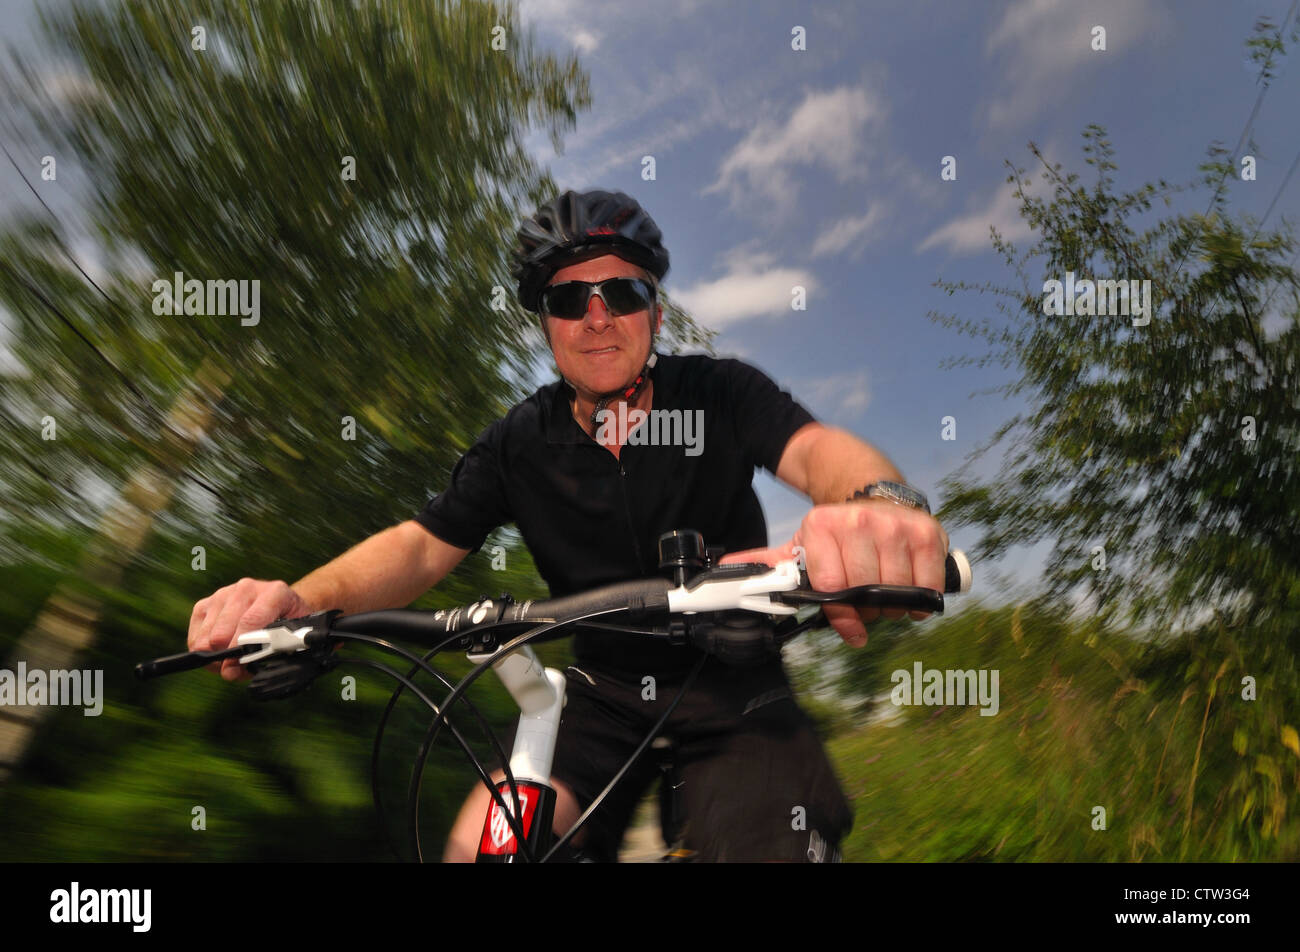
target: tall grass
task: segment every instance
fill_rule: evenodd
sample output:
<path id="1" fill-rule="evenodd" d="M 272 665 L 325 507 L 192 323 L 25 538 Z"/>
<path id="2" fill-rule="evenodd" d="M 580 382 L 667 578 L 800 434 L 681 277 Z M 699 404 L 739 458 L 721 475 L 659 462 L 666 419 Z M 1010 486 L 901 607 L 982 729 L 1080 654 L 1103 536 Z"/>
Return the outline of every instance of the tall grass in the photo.
<path id="1" fill-rule="evenodd" d="M 973 609 L 924 629 L 883 638 L 873 658 L 845 677 L 860 693 L 879 696 L 893 687 L 889 673 L 921 661 L 926 669 L 998 669 L 1001 707 L 995 716 L 981 716 L 978 707 L 899 706 L 883 699 L 872 713 L 860 708 L 847 731 L 843 715 L 822 723 L 840 728 L 828 745 L 857 815 L 844 855 L 849 861 L 1294 861 L 1300 858 L 1300 745 L 1297 741 L 1295 627 L 1284 620 L 1233 631 L 1218 623 L 1198 633 L 1154 642 L 1025 608 Z M 826 702 L 813 704 L 824 715 Z"/>

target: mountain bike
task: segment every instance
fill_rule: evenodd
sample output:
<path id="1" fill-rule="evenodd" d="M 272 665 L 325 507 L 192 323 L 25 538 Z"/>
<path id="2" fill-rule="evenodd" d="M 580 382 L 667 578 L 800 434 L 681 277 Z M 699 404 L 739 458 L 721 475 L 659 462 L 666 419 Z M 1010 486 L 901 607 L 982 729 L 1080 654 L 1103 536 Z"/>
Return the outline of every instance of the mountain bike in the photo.
<path id="1" fill-rule="evenodd" d="M 237 636 L 227 649 L 186 652 L 141 663 L 134 671 L 142 680 L 194 669 L 234 657 L 253 674 L 249 689 L 256 700 L 276 700 L 300 693 L 321 675 L 343 664 L 363 665 L 383 672 L 398 683 L 381 719 L 372 753 L 372 793 L 382 822 L 383 806 L 379 783 L 380 754 L 385 727 L 399 698 L 408 690 L 434 713 L 418 750 L 408 788 L 407 824 L 415 859 L 423 861 L 419 830 L 419 797 L 424 767 L 435 740 L 445 726 L 493 797 L 483 824 L 478 862 L 545 862 L 574 856 L 567 845 L 656 738 L 710 655 L 732 665 L 753 665 L 779 657 L 781 646 L 804 632 L 827 625 L 820 606 L 831 603 L 942 614 L 944 593 L 914 586 L 864 585 L 833 592 L 814 591 L 797 562 L 717 564 L 724 550 L 707 548 L 699 532 L 683 528 L 662 535 L 658 545 L 661 576 L 617 583 L 561 598 L 516 602 L 508 595 L 440 611 L 386 610 L 343 615 L 339 610 L 321 611 Z M 549 781 L 567 683 L 563 672 L 544 667 L 530 644 L 577 626 L 636 634 L 699 649 L 700 654 L 671 703 L 624 764 L 566 833 L 556 839 L 552 831 L 556 794 Z M 507 758 L 497 737 L 465 693 L 488 670 L 494 671 L 521 710 L 511 755 Z M 482 726 L 505 773 L 497 784 L 448 713 L 458 702 Z M 465 651 L 474 666 L 455 686 L 428 661 L 445 650 Z M 967 592 L 971 585 L 970 565 L 963 553 L 954 550 L 946 558 L 945 592 Z M 335 649 L 348 644 L 371 645 L 412 663 L 405 674 L 369 657 L 349 657 Z M 424 672 L 448 690 L 441 703 L 435 703 L 414 680 Z M 661 826 L 669 844 L 679 819 L 671 814 L 671 798 L 661 796 Z M 422 657 L 389 641 L 388 637 L 435 643 Z"/>

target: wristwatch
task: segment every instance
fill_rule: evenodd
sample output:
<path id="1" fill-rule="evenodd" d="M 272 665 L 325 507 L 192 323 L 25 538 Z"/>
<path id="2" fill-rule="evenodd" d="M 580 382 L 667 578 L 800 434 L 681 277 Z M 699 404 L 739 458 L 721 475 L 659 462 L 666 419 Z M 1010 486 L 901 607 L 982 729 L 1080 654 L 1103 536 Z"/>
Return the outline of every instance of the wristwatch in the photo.
<path id="1" fill-rule="evenodd" d="M 927 499 L 924 494 L 904 484 L 888 481 L 879 481 L 868 485 L 857 491 L 845 501 L 851 501 L 861 498 L 884 498 L 901 505 L 923 510 L 929 515 L 931 511 Z"/>

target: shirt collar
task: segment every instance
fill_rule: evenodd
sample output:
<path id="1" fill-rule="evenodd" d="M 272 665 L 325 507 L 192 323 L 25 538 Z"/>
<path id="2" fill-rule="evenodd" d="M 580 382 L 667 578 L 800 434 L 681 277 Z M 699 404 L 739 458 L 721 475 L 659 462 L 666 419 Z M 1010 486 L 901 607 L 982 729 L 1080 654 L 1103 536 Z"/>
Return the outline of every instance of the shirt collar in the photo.
<path id="1" fill-rule="evenodd" d="M 584 442 L 589 438 L 574 418 L 570 403 L 573 392 L 570 386 L 561 379 L 554 384 L 551 396 L 547 427 L 547 443 L 552 444 L 573 444 Z"/>

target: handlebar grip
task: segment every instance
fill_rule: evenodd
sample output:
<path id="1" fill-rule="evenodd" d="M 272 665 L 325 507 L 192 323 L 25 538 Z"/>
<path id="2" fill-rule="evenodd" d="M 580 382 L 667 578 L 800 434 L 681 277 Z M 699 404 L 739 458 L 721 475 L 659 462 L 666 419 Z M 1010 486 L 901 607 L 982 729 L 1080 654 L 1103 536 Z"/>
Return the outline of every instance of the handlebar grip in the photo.
<path id="1" fill-rule="evenodd" d="M 972 577 L 970 562 L 962 550 L 953 550 L 946 556 L 944 593 L 964 593 L 969 591 L 971 587 Z"/>
<path id="2" fill-rule="evenodd" d="M 212 662 L 246 654 L 256 646 L 239 645 L 234 647 L 216 651 L 194 651 L 159 658 L 137 664 L 134 670 L 137 679 L 144 680 L 165 675 L 203 667 Z"/>

